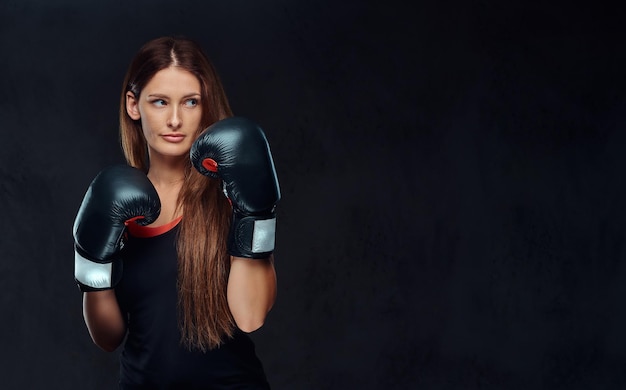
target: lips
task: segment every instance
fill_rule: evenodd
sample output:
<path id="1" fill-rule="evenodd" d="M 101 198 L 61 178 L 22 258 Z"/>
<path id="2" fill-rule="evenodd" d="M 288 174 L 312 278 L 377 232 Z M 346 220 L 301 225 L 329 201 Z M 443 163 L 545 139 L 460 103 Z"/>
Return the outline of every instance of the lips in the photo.
<path id="1" fill-rule="evenodd" d="M 161 136 L 165 141 L 173 143 L 178 143 L 183 141 L 185 137 L 183 134 L 165 134 Z"/>

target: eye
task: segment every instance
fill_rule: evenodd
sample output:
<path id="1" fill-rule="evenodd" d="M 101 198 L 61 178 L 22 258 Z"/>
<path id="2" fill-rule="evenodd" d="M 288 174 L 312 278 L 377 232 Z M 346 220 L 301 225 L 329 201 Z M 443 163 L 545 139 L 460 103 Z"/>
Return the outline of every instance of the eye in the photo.
<path id="1" fill-rule="evenodd" d="M 165 100 L 161 99 L 156 99 L 151 102 L 154 106 L 159 107 L 164 107 L 166 104 Z"/>
<path id="2" fill-rule="evenodd" d="M 185 101 L 185 105 L 188 107 L 196 107 L 198 104 L 198 99 L 196 98 L 192 98 Z"/>

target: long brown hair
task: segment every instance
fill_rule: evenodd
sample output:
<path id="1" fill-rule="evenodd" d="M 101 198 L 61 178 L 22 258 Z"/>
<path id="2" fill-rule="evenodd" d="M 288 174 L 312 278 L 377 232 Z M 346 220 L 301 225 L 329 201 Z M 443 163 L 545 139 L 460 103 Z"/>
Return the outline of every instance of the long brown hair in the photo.
<path id="1" fill-rule="evenodd" d="M 230 222 L 231 208 L 221 189 L 221 181 L 203 176 L 193 168 L 187 155 L 185 180 L 180 192 L 177 205 L 184 213 L 177 240 L 179 321 L 182 342 L 190 349 L 199 349 L 203 351 L 219 346 L 225 338 L 233 335 L 235 323 L 228 306 L 226 294 L 230 262 L 230 257 L 226 249 L 226 240 Z M 120 104 L 120 140 L 127 163 L 146 172 L 149 168 L 147 145 L 142 132 L 140 120 L 134 120 L 128 116 L 126 109 L 126 93 L 131 91 L 138 100 L 142 89 L 158 71 L 175 65 L 194 74 L 200 80 L 202 116 L 201 125 L 197 130 L 196 137 L 207 127 L 217 121 L 233 115 L 220 80 L 213 66 L 198 44 L 186 38 L 162 37 L 147 42 L 139 51 L 131 63 L 124 80 Z"/>

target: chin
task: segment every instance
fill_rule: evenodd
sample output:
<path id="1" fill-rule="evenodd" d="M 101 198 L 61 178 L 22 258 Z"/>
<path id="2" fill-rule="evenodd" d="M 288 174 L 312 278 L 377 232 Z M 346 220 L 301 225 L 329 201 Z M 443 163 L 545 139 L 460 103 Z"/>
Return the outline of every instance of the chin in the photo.
<path id="1" fill-rule="evenodd" d="M 168 147 L 162 148 L 153 148 L 150 154 L 151 158 L 160 156 L 166 158 L 184 158 L 189 156 L 190 147 L 174 147 L 176 148 Z"/>

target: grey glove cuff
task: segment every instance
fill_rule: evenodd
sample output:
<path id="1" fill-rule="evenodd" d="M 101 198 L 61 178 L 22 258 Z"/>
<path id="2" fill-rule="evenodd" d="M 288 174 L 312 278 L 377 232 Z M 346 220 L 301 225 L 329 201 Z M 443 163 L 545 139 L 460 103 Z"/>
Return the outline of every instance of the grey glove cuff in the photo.
<path id="1" fill-rule="evenodd" d="M 97 263 L 83 256 L 77 251 L 75 251 L 75 279 L 82 291 L 93 291 L 109 289 L 113 288 L 119 281 L 121 277 L 121 261 L 115 261 L 107 263 Z"/>
<path id="2" fill-rule="evenodd" d="M 260 217 L 252 216 L 242 216 L 235 213 L 231 227 L 228 246 L 229 246 L 229 253 L 234 256 L 252 258 L 266 258 L 274 251 L 276 227 L 276 218 L 274 215 L 264 219 Z"/>

